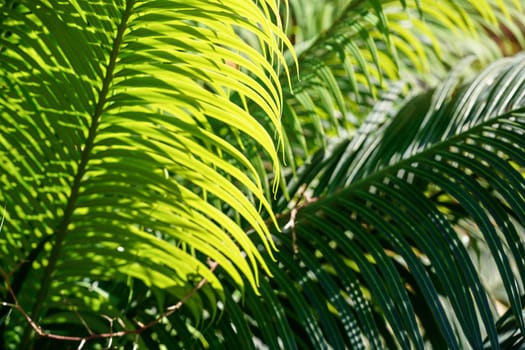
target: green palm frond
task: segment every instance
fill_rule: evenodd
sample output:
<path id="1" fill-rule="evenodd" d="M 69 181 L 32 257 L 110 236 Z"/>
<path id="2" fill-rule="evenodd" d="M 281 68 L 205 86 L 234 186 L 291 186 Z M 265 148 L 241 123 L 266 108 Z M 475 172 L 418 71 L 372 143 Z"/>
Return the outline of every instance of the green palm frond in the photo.
<path id="1" fill-rule="evenodd" d="M 278 1 L 128 1 L 102 2 L 77 1 L 65 2 L 35 1 L 3 2 L 0 26 L 0 115 L 2 122 L 0 137 L 0 204 L 6 207 L 5 224 L 0 238 L 1 268 L 10 277 L 19 301 L 36 321 L 69 308 L 62 302 L 91 281 L 124 280 L 134 278 L 181 298 L 203 277 L 218 294 L 207 291 L 188 303 L 194 314 L 200 316 L 201 304 L 215 305 L 222 293 L 220 282 L 206 263 L 207 258 L 219 263 L 240 287 L 245 281 L 256 288 L 258 268 L 268 269 L 259 249 L 246 235 L 241 222 L 258 234 L 265 249 L 271 249 L 269 230 L 260 215 L 260 208 L 272 212 L 262 185 L 269 173 L 258 165 L 269 159 L 273 174 L 279 174 L 278 144 L 281 138 L 280 120 L 282 97 L 278 75 L 284 61 L 281 51 L 285 37 L 276 18 Z M 237 31 L 251 32 L 258 39 L 262 52 L 258 52 L 242 41 Z M 242 104 L 233 103 L 233 91 Z M 264 119 L 253 117 L 256 110 Z"/>
<path id="2" fill-rule="evenodd" d="M 293 76 L 293 91 L 284 90 L 287 97 L 283 120 L 287 131 L 286 136 L 290 143 L 287 160 L 291 165 L 300 164 L 305 158 L 297 155 L 310 155 L 312 151 L 324 146 L 327 138 L 356 128 L 379 94 L 393 81 L 401 80 L 412 83 L 411 89 L 417 88 L 415 82 L 433 85 L 444 77 L 450 66 L 468 55 L 474 55 L 485 64 L 502 54 L 495 41 L 490 38 L 490 33 L 496 33 L 502 22 L 510 28 L 516 27 L 515 21 L 519 16 L 511 18 L 508 12 L 519 13 L 520 4 L 513 1 L 496 2 L 460 1 L 381 1 L 343 1 L 347 6 L 337 8 L 337 18 L 318 26 L 325 30 L 308 41 L 296 43 L 300 71 L 298 76 Z M 305 7 L 320 14 L 335 9 L 334 2 L 314 2 Z M 513 32 L 520 41 L 524 38 L 520 31 L 516 28 Z M 294 6 L 292 0 L 292 10 L 298 8 L 304 10 L 302 2 Z M 299 11 L 295 17 L 303 15 Z M 297 31 L 302 27 L 298 23 Z"/>
<path id="3" fill-rule="evenodd" d="M 294 0 L 289 1 L 291 9 L 290 23 L 288 27 L 288 32 L 294 42 L 300 45 L 307 43 L 311 40 L 316 38 L 320 33 L 328 29 L 333 23 L 336 18 L 340 15 L 341 9 L 345 8 L 350 2 L 350 0 L 313 0 L 306 3 Z"/>
<path id="4" fill-rule="evenodd" d="M 493 349 L 522 337 L 525 329 L 522 315 L 525 271 L 524 227 L 525 223 L 524 151 L 525 113 L 525 55 L 498 61 L 486 69 L 472 82 L 462 86 L 461 75 L 453 74 L 438 90 L 412 98 L 392 116 L 383 118 L 383 126 L 372 130 L 366 120 L 357 135 L 364 135 L 318 155 L 298 170 L 297 185 L 291 184 L 289 192 L 296 195 L 296 211 L 282 218 L 286 232 L 275 235 L 279 248 L 277 263 L 269 263 L 274 279 L 261 281 L 262 301 L 251 301 L 255 294 L 248 294 L 245 301 L 226 300 L 226 320 L 220 323 L 224 327 L 234 327 L 246 337 L 259 338 L 271 349 L 278 348 L 358 348 L 481 348 L 488 345 Z M 483 243 L 502 283 L 509 314 L 498 329 L 491 296 L 480 278 L 468 246 L 476 241 Z M 225 349 L 242 345 L 235 339 L 226 337 L 216 340 Z M 479 237 L 467 235 L 462 222 L 468 221 L 477 228 Z M 371 115 L 370 124 L 379 121 L 377 111 Z M 463 209 L 451 212 L 449 204 L 458 206 Z M 463 212 L 460 218 L 452 214 Z M 219 334 L 210 332 L 210 338 Z"/>

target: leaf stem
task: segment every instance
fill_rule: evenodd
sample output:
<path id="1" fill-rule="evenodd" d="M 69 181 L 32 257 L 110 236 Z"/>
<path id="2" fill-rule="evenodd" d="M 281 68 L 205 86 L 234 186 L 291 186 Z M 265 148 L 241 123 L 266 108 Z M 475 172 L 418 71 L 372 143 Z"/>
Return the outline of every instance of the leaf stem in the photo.
<path id="1" fill-rule="evenodd" d="M 29 315 L 17 301 L 14 303 L 0 302 L 0 305 L 6 307 L 10 307 L 20 312 L 27 322 L 32 331 L 41 337 L 63 341 L 79 342 L 79 346 L 78 349 L 81 349 L 88 341 L 96 339 L 110 339 L 110 343 L 113 338 L 121 337 L 132 334 L 139 336 L 141 333 L 159 323 L 165 318 L 170 316 L 178 310 L 196 293 L 208 283 L 208 279 L 202 278 L 199 283 L 175 304 L 166 308 L 164 312 L 159 315 L 153 320 L 146 324 L 138 323 L 138 327 L 134 329 L 125 329 L 121 331 L 112 331 L 105 333 L 92 333 L 88 336 L 68 336 L 57 334 L 49 333 L 43 330 L 41 326 Z M 219 266 L 218 262 L 212 261 L 209 264 L 211 273 Z M 110 324 L 112 324 L 113 319 L 110 319 Z"/>
<path id="2" fill-rule="evenodd" d="M 39 290 L 37 294 L 31 314 L 31 319 L 37 322 L 41 315 L 43 309 L 43 305 L 48 293 L 52 280 L 52 276 L 57 264 L 62 246 L 68 232 L 68 226 L 70 225 L 83 178 L 86 171 L 91 152 L 94 146 L 94 142 L 101 116 L 103 112 L 107 99 L 108 92 L 113 79 L 116 62 L 123 39 L 124 33 L 127 27 L 127 23 L 131 15 L 135 0 L 128 0 L 123 12 L 121 21 L 117 29 L 117 33 L 113 45 L 105 75 L 95 108 L 92 116 L 91 123 L 71 190 L 62 219 L 57 229 L 54 234 L 55 237 L 48 261 L 49 261 L 44 271 Z M 30 323 L 31 327 L 27 327 L 24 333 L 21 344 L 21 348 L 25 349 L 30 348 L 31 341 L 34 333 L 37 329 Z M 36 331 L 41 336 L 43 335 Z"/>

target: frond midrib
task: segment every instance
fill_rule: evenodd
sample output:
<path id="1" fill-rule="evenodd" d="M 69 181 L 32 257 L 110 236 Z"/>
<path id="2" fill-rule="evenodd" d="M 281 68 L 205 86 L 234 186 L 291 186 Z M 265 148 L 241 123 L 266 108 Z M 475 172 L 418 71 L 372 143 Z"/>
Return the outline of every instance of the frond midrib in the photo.
<path id="1" fill-rule="evenodd" d="M 72 185 L 62 219 L 57 229 L 54 234 L 55 237 L 48 261 L 48 263 L 44 270 L 41 282 L 41 286 L 36 297 L 31 316 L 34 320 L 38 320 L 43 309 L 44 301 L 47 296 L 52 280 L 52 276 L 58 260 L 64 240 L 66 238 L 78 197 L 82 181 L 90 158 L 101 117 L 104 111 L 104 107 L 106 103 L 109 89 L 113 80 L 113 75 L 120 48 L 123 42 L 123 36 L 132 13 L 133 6 L 135 2 L 134 0 L 128 0 L 122 14 L 122 18 L 117 28 L 117 32 L 109 58 L 109 62 L 102 83 L 102 87 L 98 95 L 97 102 L 91 118 L 91 123 L 81 155 L 80 160 Z M 31 328 L 28 324 L 23 338 L 22 345 L 27 345 L 31 342 Z M 23 349 L 28 347 L 22 346 Z"/>
<path id="2" fill-rule="evenodd" d="M 521 113 L 525 112 L 525 107 L 522 107 L 490 119 L 467 130 L 435 143 L 430 146 L 425 148 L 420 152 L 410 154 L 410 156 L 402 159 L 395 163 L 382 168 L 377 171 L 349 184 L 349 185 L 333 192 L 324 197 L 320 198 L 305 205 L 301 210 L 301 216 L 309 213 L 313 213 L 327 206 L 341 198 L 347 196 L 358 188 L 368 187 L 387 176 L 418 162 L 418 159 L 425 158 L 426 156 L 435 154 L 437 149 L 448 148 L 452 145 L 464 140 L 477 131 L 482 129 L 489 125 L 495 124 L 498 120 L 507 118 L 517 113 Z"/>

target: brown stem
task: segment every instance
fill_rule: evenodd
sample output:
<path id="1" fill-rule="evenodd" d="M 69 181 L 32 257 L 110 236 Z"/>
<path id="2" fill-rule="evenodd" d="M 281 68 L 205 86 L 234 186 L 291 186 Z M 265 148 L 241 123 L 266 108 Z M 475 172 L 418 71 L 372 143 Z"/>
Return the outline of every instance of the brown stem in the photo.
<path id="1" fill-rule="evenodd" d="M 180 299 L 177 303 L 166 308 L 165 311 L 152 321 L 146 324 L 139 324 L 138 328 L 112 332 L 102 333 L 94 333 L 87 336 L 68 336 L 50 333 L 43 330 L 15 299 L 15 303 L 4 302 L 0 302 L 0 305 L 14 309 L 21 313 L 35 333 L 41 337 L 58 340 L 78 342 L 80 343 L 79 348 L 82 348 L 86 342 L 96 339 L 113 338 L 120 337 L 131 334 L 139 335 L 144 331 L 159 323 L 163 318 L 168 317 L 181 308 L 191 297 L 208 283 L 207 279 L 203 277 L 196 286 Z M 213 261 L 209 263 L 211 272 L 215 271 L 219 264 Z M 11 292 L 9 284 L 7 287 L 10 293 Z"/>

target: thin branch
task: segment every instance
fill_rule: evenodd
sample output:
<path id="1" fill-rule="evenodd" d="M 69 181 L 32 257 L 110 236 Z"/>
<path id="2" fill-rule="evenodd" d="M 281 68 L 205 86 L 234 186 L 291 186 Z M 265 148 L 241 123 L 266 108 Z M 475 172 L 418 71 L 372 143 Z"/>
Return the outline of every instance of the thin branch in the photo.
<path id="1" fill-rule="evenodd" d="M 180 299 L 177 303 L 166 308 L 165 311 L 152 321 L 146 324 L 139 324 L 139 328 L 119 331 L 112 331 L 107 333 L 91 334 L 88 336 L 68 336 L 50 333 L 43 330 L 41 326 L 36 323 L 32 318 L 18 302 L 15 297 L 14 303 L 4 302 L 0 302 L 0 305 L 11 308 L 20 312 L 34 331 L 41 337 L 58 340 L 78 342 L 80 343 L 78 349 L 82 349 L 86 342 L 96 339 L 113 338 L 134 334 L 138 337 L 142 332 L 161 322 L 161 320 L 171 315 L 178 310 L 196 293 L 208 283 L 207 279 L 203 277 L 196 286 Z M 218 262 L 210 261 L 209 264 L 211 273 L 219 266 Z M 6 284 L 11 294 L 12 292 L 8 280 L 5 280 Z"/>

